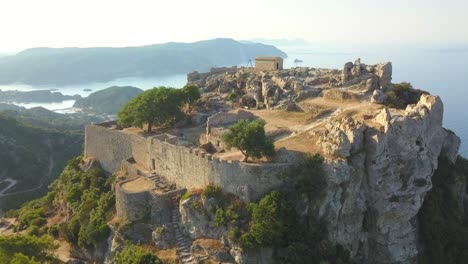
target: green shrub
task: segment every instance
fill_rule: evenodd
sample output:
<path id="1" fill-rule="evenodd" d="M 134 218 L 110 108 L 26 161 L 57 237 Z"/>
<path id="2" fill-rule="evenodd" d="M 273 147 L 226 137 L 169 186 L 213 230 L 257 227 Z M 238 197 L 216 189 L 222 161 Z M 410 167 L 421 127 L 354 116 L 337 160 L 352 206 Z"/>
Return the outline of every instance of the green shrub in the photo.
<path id="1" fill-rule="evenodd" d="M 457 179 L 460 177 L 468 177 L 468 161 L 460 157 L 458 157 L 456 164 L 451 164 L 444 159 L 439 159 L 439 165 L 432 178 L 433 187 L 426 196 L 423 205 L 418 213 L 419 227 L 419 235 L 423 245 L 425 245 L 425 250 L 421 252 L 419 262 L 431 264 L 442 263 L 465 263 L 468 258 L 468 218 L 461 207 L 452 191 L 451 184 L 467 179 Z"/>
<path id="2" fill-rule="evenodd" d="M 119 264 L 158 264 L 162 263 L 157 256 L 151 253 L 146 251 L 146 250 L 139 246 L 132 245 L 127 247 L 123 250 L 115 255 L 113 261 L 114 259 L 114 263 Z"/>
<path id="3" fill-rule="evenodd" d="M 221 187 L 214 185 L 210 184 L 205 187 L 202 193 L 202 197 L 205 199 L 214 198 L 219 201 L 224 201 L 226 200 L 226 196 Z"/>
<path id="4" fill-rule="evenodd" d="M 294 168 L 292 172 L 293 176 L 299 177 L 295 185 L 295 189 L 300 193 L 306 195 L 310 201 L 317 201 L 324 197 L 326 192 L 327 182 L 326 178 L 326 174 L 323 168 L 323 158 L 318 154 L 313 155 L 308 155 L 300 161 L 298 165 Z"/>
<path id="5" fill-rule="evenodd" d="M 162 234 L 168 232 L 168 228 L 164 225 L 162 226 L 160 226 L 155 229 L 155 232 L 158 234 Z"/>
<path id="6" fill-rule="evenodd" d="M 227 100 L 229 101 L 233 101 L 236 100 L 237 96 L 237 94 L 235 93 L 231 93 L 227 96 Z"/>
<path id="7" fill-rule="evenodd" d="M 76 246 L 85 247 L 90 247 L 100 241 L 106 240 L 110 232 L 107 222 L 114 208 L 115 200 L 111 187 L 113 181 L 113 177 L 109 177 L 101 168 L 93 168 L 84 173 L 79 167 L 82 157 L 78 157 L 69 161 L 59 178 L 50 186 L 50 192 L 43 198 L 29 202 L 14 213 L 18 218 L 17 231 L 26 230 L 28 234 L 41 235 L 48 232 L 45 224 L 47 223 L 46 216 L 52 212 L 60 210 L 58 207 L 59 201 L 64 200 L 69 211 L 73 212 L 71 219 L 67 222 L 54 227 L 50 232 L 55 236 L 59 236 Z"/>
<path id="8" fill-rule="evenodd" d="M 40 237 L 23 235 L 17 235 L 15 236 L 0 236 L 0 263 L 29 263 L 33 264 L 38 263 L 61 263 L 52 253 L 58 248 L 50 237 L 44 236 Z"/>
<path id="9" fill-rule="evenodd" d="M 419 101 L 422 94 L 427 93 L 420 90 L 414 89 L 410 83 L 406 82 L 401 82 L 403 83 L 393 84 L 393 89 L 386 92 L 387 98 L 385 104 L 389 106 L 401 109 L 405 109 L 409 104 L 415 104 Z"/>
<path id="10" fill-rule="evenodd" d="M 248 120 L 241 120 L 229 127 L 229 130 L 223 135 L 222 139 L 226 145 L 227 149 L 235 148 L 239 149 L 244 156 L 244 162 L 246 162 L 249 157 L 258 158 L 265 157 L 270 158 L 275 155 L 275 151 L 272 138 L 266 135 L 264 127 L 266 124 L 264 120 L 260 119 L 257 119 L 252 121 Z"/>
<path id="11" fill-rule="evenodd" d="M 222 208 L 218 208 L 216 211 L 215 216 L 215 222 L 216 226 L 220 227 L 221 226 L 226 226 L 227 222 L 227 221 L 226 217 L 225 212 Z"/>
<path id="12" fill-rule="evenodd" d="M 181 201 L 189 199 L 192 195 L 193 194 L 189 191 L 188 191 L 181 197 Z"/>
<path id="13" fill-rule="evenodd" d="M 297 217 L 292 205 L 287 202 L 283 194 L 277 191 L 273 191 L 260 200 L 259 204 L 252 203 L 250 206 L 252 214 L 252 220 L 247 233 L 241 236 L 241 245 L 246 248 L 258 246 L 282 246 L 287 245 L 290 240 L 296 233 L 297 228 L 296 221 Z"/>

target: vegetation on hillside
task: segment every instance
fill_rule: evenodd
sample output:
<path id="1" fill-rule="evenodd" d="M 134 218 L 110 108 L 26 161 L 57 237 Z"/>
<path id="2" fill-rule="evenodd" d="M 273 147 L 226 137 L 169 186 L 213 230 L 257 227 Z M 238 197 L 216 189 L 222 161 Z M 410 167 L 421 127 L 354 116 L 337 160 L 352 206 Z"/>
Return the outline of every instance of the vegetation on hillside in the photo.
<path id="1" fill-rule="evenodd" d="M 226 193 L 221 188 L 210 185 L 201 191 L 193 191 L 185 195 L 185 199 L 191 195 L 201 195 L 206 199 L 214 198 L 218 206 L 210 211 L 216 211 L 214 219 L 216 226 L 223 226 L 227 228 L 227 237 L 246 250 L 255 250 L 262 247 L 270 247 L 274 249 L 274 256 L 276 263 L 331 263 L 352 263 L 349 252 L 339 245 L 332 243 L 328 240 L 328 234 L 326 222 L 322 219 L 317 219 L 315 215 L 308 215 L 300 216 L 296 210 L 296 205 L 301 203 L 306 196 L 311 203 L 321 202 L 326 190 L 326 176 L 322 166 L 323 159 L 318 155 L 307 156 L 287 175 L 293 179 L 294 185 L 280 190 L 275 190 L 267 194 L 257 203 L 246 204 L 236 197 Z"/>
<path id="2" fill-rule="evenodd" d="M 131 245 L 126 247 L 120 252 L 115 255 L 113 260 L 115 264 L 160 264 L 162 263 L 157 256 L 147 251 L 143 248 L 135 245 Z"/>
<path id="3" fill-rule="evenodd" d="M 252 121 L 246 120 L 241 120 L 229 127 L 229 130 L 224 134 L 222 139 L 228 149 L 235 148 L 239 149 L 244 156 L 244 162 L 246 162 L 249 157 L 260 158 L 264 156 L 270 158 L 275 154 L 275 151 L 272 138 L 271 138 L 266 135 L 264 127 L 266 123 L 261 119 L 257 119 Z"/>
<path id="4" fill-rule="evenodd" d="M 48 194 L 42 198 L 28 202 L 17 211 L 9 212 L 9 216 L 17 217 L 16 231 L 26 230 L 29 234 L 36 235 L 40 235 L 49 234 L 64 239 L 72 244 L 81 248 L 89 248 L 99 246 L 100 242 L 105 242 L 110 232 L 107 222 L 113 212 L 115 204 L 115 199 L 111 187 L 114 178 L 106 175 L 102 169 L 94 167 L 85 172 L 80 169 L 79 165 L 81 161 L 81 156 L 71 160 L 65 168 L 59 178 L 50 185 Z M 69 220 L 53 225 L 48 225 L 46 218 L 52 215 L 70 215 Z"/>
<path id="5" fill-rule="evenodd" d="M 80 95 L 64 95 L 60 92 L 54 92 L 50 90 L 44 90 L 22 91 L 4 91 L 0 90 L 0 102 L 14 102 L 23 103 L 38 102 L 61 102 L 65 100 L 74 100 L 82 98 Z"/>
<path id="6" fill-rule="evenodd" d="M 136 87 L 126 86 L 114 86 L 90 94 L 89 96 L 81 99 L 76 100 L 74 107 L 85 109 L 87 111 L 98 114 L 110 114 L 114 115 L 117 114 L 122 106 L 129 101 L 139 94 L 144 91 Z"/>
<path id="7" fill-rule="evenodd" d="M 37 107 L 26 109 L 21 107 L 4 104 L 0 104 L 0 110 L 2 115 L 17 120 L 21 123 L 51 131 L 59 130 L 58 131 L 74 132 L 79 134 L 83 134 L 84 128 L 87 124 L 103 122 L 105 119 L 95 116 L 81 113 L 67 114 L 66 115 L 57 113 L 46 109 L 42 107 Z"/>
<path id="8" fill-rule="evenodd" d="M 468 160 L 459 157 L 455 164 L 450 164 L 446 159 L 439 159 L 439 166 L 432 178 L 433 187 L 426 196 L 423 205 L 418 214 L 420 239 L 424 248 L 420 255 L 419 263 L 431 264 L 442 263 L 459 264 L 466 263 L 468 256 L 468 213 L 455 195 L 454 190 L 459 192 L 459 189 L 453 187 L 458 183 L 466 183 L 468 180 Z"/>
<path id="9" fill-rule="evenodd" d="M 251 59 L 260 56 L 277 56 L 286 57 L 286 54 L 273 46 L 254 43 L 243 43 L 230 39 L 211 39 L 213 40 L 200 41 L 192 43 L 169 43 L 137 47 L 115 48 L 37 48 L 25 50 L 14 55 L 0 58 L 0 83 L 4 84 L 19 82 L 30 84 L 68 84 L 98 82 L 103 82 L 128 77 L 148 77 L 181 74 L 185 74 L 192 71 L 206 71 L 212 67 L 245 64 Z"/>
<path id="10" fill-rule="evenodd" d="M 79 154 L 82 150 L 83 136 L 77 133 L 60 131 L 48 128 L 37 127 L 22 121 L 17 121 L 22 117 L 15 118 L 15 115 L 8 113 L 0 113 L 0 182 L 6 179 L 18 181 L 15 185 L 3 193 L 0 198 L 0 209 L 6 210 L 17 207 L 24 202 L 38 197 L 45 194 L 47 190 L 47 185 L 56 179 L 67 162 L 70 158 Z M 2 190 L 8 185 L 4 184 L 0 184 Z"/>
<path id="11" fill-rule="evenodd" d="M 181 89 L 161 87 L 148 90 L 138 95 L 122 107 L 118 114 L 118 124 L 124 127 L 134 126 L 143 127 L 146 123 L 148 127 L 147 131 L 151 132 L 154 125 L 162 126 L 170 124 L 182 118 L 184 115 L 182 107 L 187 104 L 189 105 L 196 101 L 200 96 L 197 86 L 188 85 Z"/>
<path id="12" fill-rule="evenodd" d="M 53 252 L 57 247 L 51 238 L 47 236 L 40 237 L 24 235 L 16 235 L 14 236 L 0 236 L 0 263 L 7 264 L 37 264 L 46 263 L 53 264 L 62 262 L 54 256 Z"/>
<path id="13" fill-rule="evenodd" d="M 416 104 L 420 100 L 421 94 L 428 93 L 414 88 L 410 83 L 406 82 L 401 82 L 403 83 L 393 84 L 393 89 L 386 92 L 387 98 L 385 104 L 391 107 L 402 109 L 404 109 L 410 104 Z"/>

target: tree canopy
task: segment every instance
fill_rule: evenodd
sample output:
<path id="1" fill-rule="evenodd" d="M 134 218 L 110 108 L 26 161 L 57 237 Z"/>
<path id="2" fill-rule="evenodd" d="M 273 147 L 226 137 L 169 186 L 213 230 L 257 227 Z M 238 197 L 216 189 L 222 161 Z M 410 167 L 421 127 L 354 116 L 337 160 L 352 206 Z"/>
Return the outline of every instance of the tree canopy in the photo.
<path id="1" fill-rule="evenodd" d="M 53 251 L 59 247 L 54 244 L 52 239 L 45 236 L 41 237 L 22 235 L 16 235 L 14 236 L 0 236 L 0 263 L 10 264 L 11 263 L 26 263 L 30 264 L 43 263 L 60 263 L 62 262 L 53 255 Z"/>
<path id="2" fill-rule="evenodd" d="M 223 135 L 223 140 L 229 150 L 234 147 L 240 150 L 244 156 L 244 161 L 247 161 L 249 157 L 257 158 L 261 158 L 262 156 L 271 157 L 275 154 L 275 151 L 272 139 L 266 135 L 264 128 L 265 124 L 265 121 L 261 119 L 257 119 L 253 121 L 245 120 L 241 120 L 230 127 L 228 132 Z"/>
<path id="3" fill-rule="evenodd" d="M 159 264 L 162 262 L 155 255 L 151 253 L 146 251 L 146 250 L 139 246 L 132 245 L 127 247 L 123 250 L 117 254 L 116 254 L 114 258 L 114 262 L 117 264 Z"/>
<path id="4" fill-rule="evenodd" d="M 148 132 L 151 132 L 152 126 L 155 125 L 166 125 L 181 118 L 184 114 L 181 108 L 185 104 L 191 104 L 198 99 L 200 96 L 197 86 L 188 85 L 181 89 L 168 88 L 164 87 L 155 88 L 146 91 L 138 95 L 122 107 L 118 114 L 118 124 L 124 127 L 134 126 L 139 127 L 143 127 L 144 124 L 148 124 Z"/>

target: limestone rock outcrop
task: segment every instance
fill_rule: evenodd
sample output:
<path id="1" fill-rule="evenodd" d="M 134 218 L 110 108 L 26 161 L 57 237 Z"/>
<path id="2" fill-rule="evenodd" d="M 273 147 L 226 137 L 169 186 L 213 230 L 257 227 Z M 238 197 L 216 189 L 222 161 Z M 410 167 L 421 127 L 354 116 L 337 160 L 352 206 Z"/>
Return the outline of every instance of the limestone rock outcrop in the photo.
<path id="1" fill-rule="evenodd" d="M 209 212 L 209 207 L 210 201 L 203 202 L 201 196 L 193 196 L 181 202 L 179 209 L 181 216 L 181 223 L 184 228 L 186 232 L 192 239 L 207 238 L 220 238 L 226 230 L 225 228 L 216 226 L 213 220 L 215 215 Z"/>
<path id="2" fill-rule="evenodd" d="M 367 263 L 416 263 L 418 250 L 416 229 L 417 225 L 416 216 L 423 203 L 425 195 L 432 187 L 431 178 L 438 165 L 439 156 L 444 156 L 453 162 L 461 142 L 456 135 L 442 128 L 443 104 L 439 97 L 423 94 L 417 105 L 409 106 L 406 110 L 390 111 L 384 108 L 374 118 L 363 123 L 354 120 L 350 117 L 331 121 L 319 136 L 318 145 L 328 157 L 325 162 L 328 178 L 327 197 L 319 209 L 320 215 L 330 221 L 329 231 L 334 240 L 348 246 L 354 256 L 363 260 Z"/>
<path id="3" fill-rule="evenodd" d="M 366 65 L 358 59 L 354 64 L 350 62 L 346 63 L 343 70 L 308 68 L 304 67 L 272 71 L 260 71 L 250 68 L 238 68 L 222 71 L 212 71 L 208 73 L 201 73 L 195 72 L 188 75 L 189 83 L 199 86 L 203 92 L 203 96 L 212 98 L 218 96 L 226 98 L 231 94 L 236 94 L 239 99 L 240 106 L 253 109 L 257 108 L 294 109 L 293 102 L 319 96 L 322 91 L 334 88 L 342 88 L 351 87 L 364 93 L 380 89 L 387 90 L 391 88 L 392 63 L 388 63 L 373 65 Z"/>

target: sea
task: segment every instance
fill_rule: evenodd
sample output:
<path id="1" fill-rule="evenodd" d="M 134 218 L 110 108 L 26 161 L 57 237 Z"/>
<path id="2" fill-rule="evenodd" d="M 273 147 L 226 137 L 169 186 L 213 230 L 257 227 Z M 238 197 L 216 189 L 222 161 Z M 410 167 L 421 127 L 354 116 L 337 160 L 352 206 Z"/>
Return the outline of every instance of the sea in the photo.
<path id="1" fill-rule="evenodd" d="M 302 46 L 279 47 L 289 55 L 284 64 L 285 68 L 298 67 L 333 68 L 341 69 L 346 62 L 353 62 L 359 57 L 364 64 L 375 64 L 382 62 L 391 61 L 393 66 L 393 82 L 409 82 L 416 88 L 424 90 L 441 97 L 444 103 L 444 126 L 454 131 L 463 140 L 460 152 L 463 156 L 468 157 L 468 48 L 464 47 L 410 47 L 406 48 L 378 47 L 369 48 L 351 47 L 353 48 Z M 68 95 L 78 94 L 85 97 L 91 93 L 114 85 L 123 86 L 134 86 L 144 90 L 159 86 L 182 87 L 186 82 L 186 74 L 163 77 L 145 78 L 124 78 L 102 83 L 95 83 L 61 86 L 35 86 L 20 84 L 0 85 L 0 90 L 17 90 L 24 91 L 40 89 L 52 89 Z M 42 106 L 48 109 L 64 113 L 73 105 L 74 100 L 69 100 L 58 103 L 40 103 L 18 104 L 27 108 Z M 295 59 L 301 60 L 301 63 L 294 63 Z"/>

